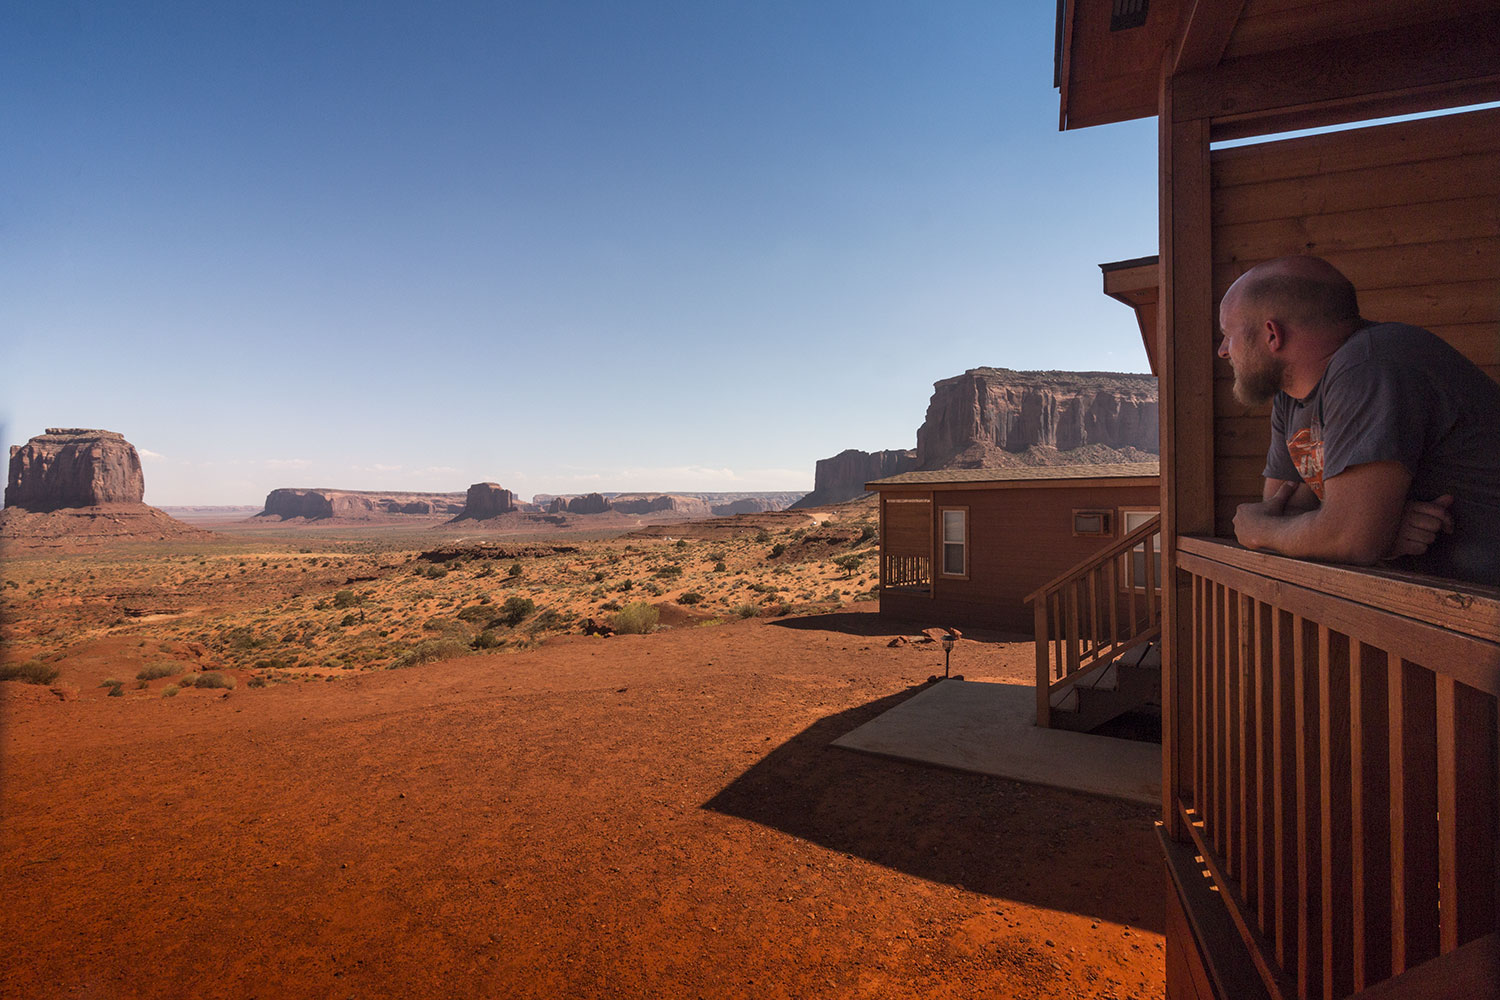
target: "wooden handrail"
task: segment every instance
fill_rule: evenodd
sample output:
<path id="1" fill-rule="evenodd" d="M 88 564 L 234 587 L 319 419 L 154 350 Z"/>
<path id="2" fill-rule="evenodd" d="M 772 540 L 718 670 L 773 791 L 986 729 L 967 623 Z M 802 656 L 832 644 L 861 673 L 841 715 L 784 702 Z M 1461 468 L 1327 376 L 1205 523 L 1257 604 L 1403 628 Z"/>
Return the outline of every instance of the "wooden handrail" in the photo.
<path id="1" fill-rule="evenodd" d="M 1164 688 L 1165 753 L 1187 752 L 1183 782 L 1170 805 L 1219 890 L 1216 903 L 1228 912 L 1271 997 L 1345 996 L 1379 985 L 1495 932 L 1500 915 L 1500 641 L 1500 590 L 1391 571 L 1318 564 L 1245 549 L 1221 539 L 1180 537 L 1176 546 L 1183 615 L 1192 617 L 1190 634 L 1167 667 L 1180 678 Z"/>
<path id="2" fill-rule="evenodd" d="M 1114 659 L 1160 633 L 1161 609 L 1158 575 L 1160 520 L 1158 515 L 1069 569 L 1025 598 L 1033 605 L 1036 651 L 1037 725 L 1050 726 L 1052 692 L 1106 668 Z M 1138 575 L 1134 558 L 1143 555 Z"/>
<path id="3" fill-rule="evenodd" d="M 1045 593 L 1053 593 L 1063 588 L 1070 580 L 1075 579 L 1101 563 L 1127 550 L 1136 548 L 1148 536 L 1159 533 L 1160 519 L 1158 515 L 1135 529 L 1103 550 L 1087 557 L 1043 585 L 1024 599 L 1027 603 L 1033 603 L 1037 598 Z"/>

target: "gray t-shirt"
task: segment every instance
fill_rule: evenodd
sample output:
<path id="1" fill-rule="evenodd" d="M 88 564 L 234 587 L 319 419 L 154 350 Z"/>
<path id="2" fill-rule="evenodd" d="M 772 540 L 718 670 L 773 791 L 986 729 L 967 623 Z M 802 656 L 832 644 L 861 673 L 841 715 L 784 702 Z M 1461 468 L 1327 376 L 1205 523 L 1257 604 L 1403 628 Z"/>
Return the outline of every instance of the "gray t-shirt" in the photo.
<path id="1" fill-rule="evenodd" d="M 1500 385 L 1444 341 L 1423 328 L 1386 322 L 1361 329 L 1336 351 L 1314 392 L 1300 400 L 1279 392 L 1273 403 L 1271 444 L 1264 474 L 1267 478 L 1307 482 L 1321 500 L 1325 481 L 1358 464 L 1399 460 L 1413 475 L 1410 498 L 1427 501 L 1451 493 L 1454 534 L 1440 535 L 1425 555 L 1400 561 L 1405 569 L 1500 586 Z"/>

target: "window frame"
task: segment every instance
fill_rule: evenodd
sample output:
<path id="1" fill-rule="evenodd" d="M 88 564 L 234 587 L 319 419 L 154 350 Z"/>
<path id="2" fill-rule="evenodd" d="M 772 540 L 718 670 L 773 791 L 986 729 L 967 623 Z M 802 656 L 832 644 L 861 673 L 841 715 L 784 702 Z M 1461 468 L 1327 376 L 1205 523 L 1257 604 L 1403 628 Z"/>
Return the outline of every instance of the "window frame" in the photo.
<path id="1" fill-rule="evenodd" d="M 939 576 L 944 579 L 955 580 L 969 580 L 971 565 L 970 554 L 970 509 L 968 505 L 937 505 L 937 529 L 935 536 L 937 546 L 936 561 Z M 945 526 L 945 515 L 950 512 L 958 513 L 962 515 L 963 535 L 962 542 L 951 543 L 947 540 Z M 947 568 L 946 551 L 949 544 L 961 545 L 963 568 L 962 573 L 950 573 Z"/>
<path id="2" fill-rule="evenodd" d="M 1084 537 L 1089 538 L 1108 538 L 1115 537 L 1116 517 L 1116 510 L 1112 508 L 1074 508 L 1071 512 L 1071 522 L 1072 536 L 1076 538 Z M 1102 519 L 1103 529 L 1096 532 L 1078 530 L 1078 520 L 1079 516 L 1098 516 Z"/>

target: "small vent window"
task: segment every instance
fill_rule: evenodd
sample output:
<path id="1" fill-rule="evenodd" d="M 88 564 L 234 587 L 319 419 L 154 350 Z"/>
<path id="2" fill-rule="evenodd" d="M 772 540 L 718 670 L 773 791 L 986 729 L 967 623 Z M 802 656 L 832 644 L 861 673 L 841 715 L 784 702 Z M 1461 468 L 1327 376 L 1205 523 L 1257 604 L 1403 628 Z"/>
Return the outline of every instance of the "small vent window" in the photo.
<path id="1" fill-rule="evenodd" d="M 1073 532 L 1074 536 L 1105 537 L 1113 535 L 1112 511 L 1092 510 L 1074 510 L 1073 515 Z"/>
<path id="2" fill-rule="evenodd" d="M 1110 31 L 1119 31 L 1143 26 L 1147 18 L 1149 0 L 1113 0 L 1111 12 Z"/>

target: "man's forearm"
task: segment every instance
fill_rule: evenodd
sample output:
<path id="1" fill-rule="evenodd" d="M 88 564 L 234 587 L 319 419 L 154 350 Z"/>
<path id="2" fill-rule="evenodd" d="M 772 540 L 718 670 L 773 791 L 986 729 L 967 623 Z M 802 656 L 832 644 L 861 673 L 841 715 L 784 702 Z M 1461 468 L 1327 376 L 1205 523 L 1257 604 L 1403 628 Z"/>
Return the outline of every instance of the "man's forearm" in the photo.
<path id="1" fill-rule="evenodd" d="M 1234 521 L 1237 539 L 1248 548 L 1274 551 L 1286 556 L 1367 565 L 1375 563 L 1389 546 L 1390 539 L 1373 537 L 1376 533 L 1360 530 L 1347 519 L 1330 516 L 1326 506 L 1304 511 L 1286 511 L 1279 515 L 1264 509 L 1268 504 L 1243 504 Z"/>

